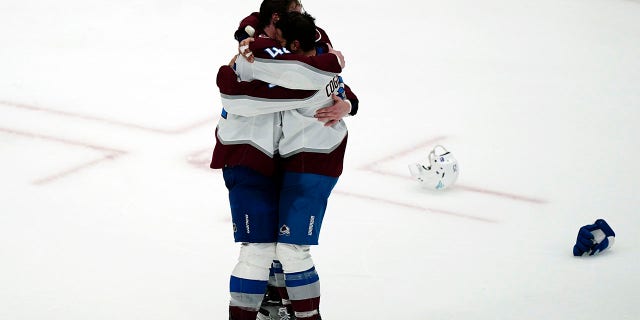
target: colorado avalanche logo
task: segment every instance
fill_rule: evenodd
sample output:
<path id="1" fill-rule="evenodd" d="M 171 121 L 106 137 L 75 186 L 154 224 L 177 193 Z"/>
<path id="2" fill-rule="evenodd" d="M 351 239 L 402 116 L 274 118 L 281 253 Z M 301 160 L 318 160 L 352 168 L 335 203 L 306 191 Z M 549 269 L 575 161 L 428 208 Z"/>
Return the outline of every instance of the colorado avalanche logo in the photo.
<path id="1" fill-rule="evenodd" d="M 282 227 L 280 229 L 280 235 L 287 236 L 291 235 L 290 234 L 290 228 L 286 225 L 282 225 Z"/>

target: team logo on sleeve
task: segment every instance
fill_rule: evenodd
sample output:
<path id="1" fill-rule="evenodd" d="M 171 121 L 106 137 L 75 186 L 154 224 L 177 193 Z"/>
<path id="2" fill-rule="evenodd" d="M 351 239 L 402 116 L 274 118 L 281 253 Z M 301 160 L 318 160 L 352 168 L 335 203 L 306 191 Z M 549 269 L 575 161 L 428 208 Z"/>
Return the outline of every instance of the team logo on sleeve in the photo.
<path id="1" fill-rule="evenodd" d="M 330 81 L 324 88 L 324 90 L 327 95 L 327 97 L 329 97 L 334 93 L 338 94 L 344 92 L 344 82 L 342 81 L 342 77 L 338 75 L 337 75 Z"/>

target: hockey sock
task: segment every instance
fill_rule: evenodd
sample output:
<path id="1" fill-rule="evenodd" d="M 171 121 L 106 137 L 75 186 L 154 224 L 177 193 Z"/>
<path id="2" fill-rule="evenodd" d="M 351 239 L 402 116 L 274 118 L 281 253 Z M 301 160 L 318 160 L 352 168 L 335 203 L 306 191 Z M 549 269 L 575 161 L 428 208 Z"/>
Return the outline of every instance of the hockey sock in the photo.
<path id="1" fill-rule="evenodd" d="M 258 310 L 246 310 L 239 307 L 231 306 L 229 308 L 229 314 L 230 320 L 254 320 L 257 318 Z"/>
<path id="2" fill-rule="evenodd" d="M 231 320 L 255 320 L 263 299 L 266 290 L 269 277 L 269 267 L 273 259 L 275 252 L 275 244 L 271 243 L 243 243 L 240 252 L 239 260 L 232 273 L 230 279 L 230 294 L 229 315 Z"/>
<path id="3" fill-rule="evenodd" d="M 315 320 L 319 319 L 320 288 L 319 277 L 314 267 L 305 271 L 293 273 L 285 273 L 285 281 L 292 308 L 297 319 L 303 320 Z"/>
<path id="4" fill-rule="evenodd" d="M 284 274 L 282 270 L 282 266 L 278 260 L 274 260 L 271 266 L 270 270 L 269 279 L 265 301 L 263 301 L 263 304 L 276 305 L 280 306 L 283 305 L 283 300 L 282 291 L 286 292 L 284 280 Z M 284 299 L 288 298 L 285 295 Z"/>
<path id="5" fill-rule="evenodd" d="M 277 260 L 274 260 L 273 264 L 271 269 L 273 273 L 273 281 L 270 280 L 270 284 L 277 293 L 278 297 L 280 300 L 280 304 L 288 304 L 288 295 L 286 290 L 286 286 L 284 276 L 284 274 L 281 263 Z"/>
<path id="6" fill-rule="evenodd" d="M 230 319 L 235 320 L 255 320 L 265 292 L 267 284 L 267 281 L 244 279 L 231 276 L 230 283 L 230 289 L 231 299 L 229 307 L 229 311 Z"/>

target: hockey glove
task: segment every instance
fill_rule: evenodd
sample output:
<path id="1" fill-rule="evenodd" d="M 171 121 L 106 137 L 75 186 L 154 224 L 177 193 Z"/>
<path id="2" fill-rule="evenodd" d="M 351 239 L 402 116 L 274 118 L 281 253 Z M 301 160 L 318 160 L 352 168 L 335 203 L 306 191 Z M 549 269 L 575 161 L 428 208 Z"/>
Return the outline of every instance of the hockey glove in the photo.
<path id="1" fill-rule="evenodd" d="M 589 256 L 596 255 L 612 246 L 615 241 L 615 234 L 611 227 L 607 223 L 604 219 L 597 219 L 594 224 L 582 226 L 579 230 L 576 242 L 573 248 L 573 252 L 574 256 Z"/>

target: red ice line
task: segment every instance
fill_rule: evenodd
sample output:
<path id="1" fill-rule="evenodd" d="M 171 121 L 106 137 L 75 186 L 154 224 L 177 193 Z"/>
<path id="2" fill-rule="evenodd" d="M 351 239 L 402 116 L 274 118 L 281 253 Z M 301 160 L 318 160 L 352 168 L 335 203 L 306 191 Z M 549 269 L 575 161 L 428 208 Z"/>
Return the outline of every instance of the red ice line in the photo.
<path id="1" fill-rule="evenodd" d="M 101 117 L 52 109 L 39 106 L 0 100 L 0 105 L 26 110 L 41 112 L 71 118 L 100 122 L 110 125 L 162 134 L 181 134 L 207 124 L 211 123 L 212 119 L 205 119 L 180 127 L 173 129 L 164 129 L 144 126 L 132 123 L 123 122 Z M 64 177 L 79 171 L 85 168 L 93 166 L 107 160 L 112 160 L 126 153 L 125 151 L 107 148 L 95 145 L 79 142 L 43 135 L 3 128 L 0 128 L 0 131 L 13 134 L 59 142 L 65 144 L 79 146 L 99 150 L 106 153 L 102 157 L 79 165 L 49 176 L 37 180 L 32 183 L 39 185 L 45 184 Z"/>
<path id="2" fill-rule="evenodd" d="M 108 154 L 99 158 L 76 166 L 60 172 L 49 176 L 38 179 L 32 182 L 33 184 L 38 185 L 43 185 L 75 173 L 81 170 L 98 164 L 106 160 L 112 160 L 119 156 L 119 154 Z"/>
<path id="3" fill-rule="evenodd" d="M 457 189 L 489 195 L 510 199 L 518 201 L 528 202 L 536 204 L 543 204 L 547 203 L 547 201 L 540 199 L 497 191 L 469 186 L 458 184 L 456 184 L 455 187 Z M 382 175 L 405 179 L 408 180 L 412 180 L 412 178 L 408 176 L 402 175 L 396 173 L 388 172 L 373 168 L 368 168 L 363 170 Z"/>
<path id="4" fill-rule="evenodd" d="M 415 151 L 416 149 L 434 145 L 439 141 L 446 139 L 446 136 L 439 136 L 423 142 L 417 145 L 412 146 L 404 150 L 399 151 L 372 162 L 361 167 L 362 170 L 371 170 L 375 166 L 382 163 L 390 161 L 394 159 L 402 157 L 406 155 Z"/>
<path id="5" fill-rule="evenodd" d="M 361 167 L 362 171 L 363 170 L 382 175 L 412 180 L 409 176 L 396 174 L 392 172 L 388 172 L 375 167 L 381 164 L 406 155 L 413 152 L 417 149 L 432 146 L 439 141 L 446 139 L 444 136 L 439 136 L 393 154 L 374 161 Z M 505 198 L 513 200 L 527 202 L 537 204 L 544 204 L 548 202 L 546 200 L 514 194 L 470 186 L 460 185 L 462 184 L 456 184 L 457 189 Z"/>
<path id="6" fill-rule="evenodd" d="M 341 195 L 352 197 L 384 203 L 385 203 L 402 207 L 415 210 L 432 213 L 441 214 L 462 218 L 474 220 L 481 222 L 491 223 L 495 223 L 499 222 L 496 220 L 459 213 L 447 210 L 438 209 L 430 208 L 399 201 L 384 199 L 383 198 L 365 195 L 342 191 L 337 190 L 333 193 L 343 194 Z"/>
<path id="7" fill-rule="evenodd" d="M 431 208 L 405 202 L 387 199 L 379 197 L 350 192 L 335 190 L 334 193 L 356 198 L 390 204 L 418 211 L 440 214 L 473 220 L 486 223 L 498 223 L 497 220 L 446 210 Z M 433 145 L 439 141 L 443 140 L 447 137 L 439 136 L 408 148 L 376 160 L 359 168 L 362 170 L 382 175 L 411 180 L 409 176 L 388 172 L 377 168 L 377 166 L 394 159 L 402 157 L 414 151 L 419 148 L 424 148 Z M 538 204 L 543 204 L 547 201 L 539 199 L 480 188 L 456 184 L 456 188 L 472 192 L 520 201 Z M 195 165 L 204 167 L 204 161 L 199 158 L 205 151 L 205 150 L 192 153 L 190 158 L 190 162 Z"/>
<path id="8" fill-rule="evenodd" d="M 194 122 L 194 123 L 173 129 L 166 129 L 143 126 L 137 124 L 118 121 L 111 119 L 89 115 L 69 112 L 20 103 L 18 103 L 0 100 L 0 104 L 11 107 L 28 110 L 47 113 L 62 116 L 105 123 L 111 125 L 157 133 L 166 134 L 180 134 L 194 129 L 212 122 L 212 119 L 207 119 Z"/>
<path id="9" fill-rule="evenodd" d="M 188 162 L 192 165 L 199 168 L 210 169 L 209 165 L 211 161 L 211 156 L 213 148 L 214 147 L 211 148 L 198 150 L 193 152 L 187 156 L 187 162 Z"/>
<path id="10" fill-rule="evenodd" d="M 385 199 L 384 198 L 336 190 L 335 192 L 347 196 L 374 201 L 390 204 L 419 211 L 446 215 L 488 223 L 498 223 L 497 220 L 481 217 L 445 210 L 430 208 L 400 201 Z M 446 139 L 444 136 L 439 136 L 405 149 L 394 153 L 366 164 L 359 169 L 377 174 L 411 180 L 410 176 L 400 175 L 392 172 L 388 172 L 377 168 L 381 164 L 404 156 L 420 148 L 424 148 L 435 144 L 439 141 Z M 543 204 L 547 201 L 539 199 L 480 188 L 456 184 L 457 189 L 505 198 L 538 204 Z"/>
<path id="11" fill-rule="evenodd" d="M 0 132 L 28 137 L 31 138 L 40 139 L 57 142 L 62 144 L 82 147 L 100 151 L 104 154 L 97 159 L 92 160 L 51 175 L 38 179 L 32 182 L 33 184 L 40 185 L 46 184 L 59 179 L 86 168 L 90 167 L 107 160 L 112 160 L 127 153 L 124 151 L 105 147 L 61 138 L 45 135 L 10 129 L 0 127 Z"/>

